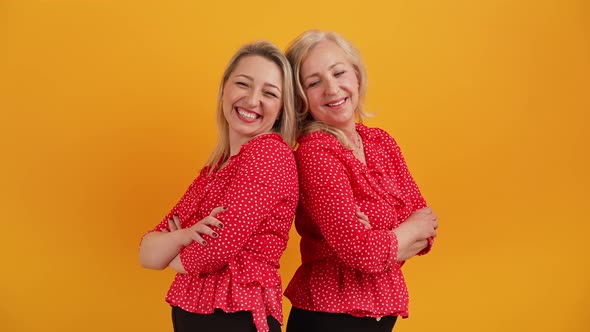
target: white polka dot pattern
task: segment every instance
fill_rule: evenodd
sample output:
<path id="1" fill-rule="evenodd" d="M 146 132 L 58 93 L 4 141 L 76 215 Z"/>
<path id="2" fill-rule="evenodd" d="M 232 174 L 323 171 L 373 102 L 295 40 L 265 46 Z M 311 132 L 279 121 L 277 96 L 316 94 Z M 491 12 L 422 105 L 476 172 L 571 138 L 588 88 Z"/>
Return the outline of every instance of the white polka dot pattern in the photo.
<path id="1" fill-rule="evenodd" d="M 180 251 L 181 261 L 188 274 L 177 274 L 169 290 L 166 301 L 187 311 L 203 314 L 213 313 L 216 307 L 226 312 L 251 311 L 258 331 L 268 331 L 266 316 L 271 315 L 282 323 L 282 295 L 281 280 L 278 272 L 279 260 L 285 249 L 298 198 L 298 187 L 296 163 L 291 149 L 278 134 L 272 133 L 256 137 L 243 146 L 238 154 L 232 157 L 226 167 L 209 175 L 206 168 L 202 170 L 200 175 L 193 183 L 179 202 L 153 231 L 168 229 L 167 221 L 175 212 L 179 215 L 182 228 L 189 227 L 206 216 L 217 206 L 225 206 L 229 209 L 215 216 L 224 224 L 224 229 L 215 229 L 220 237 L 214 239 L 207 237 L 208 245 L 204 246 L 194 242 Z"/>
<path id="2" fill-rule="evenodd" d="M 367 165 L 362 163 L 333 136 L 323 132 L 315 132 L 299 139 L 299 147 L 295 154 L 299 169 L 300 199 L 295 222 L 297 230 L 301 236 L 302 263 L 286 290 L 285 294 L 294 306 L 306 310 L 349 314 L 360 317 L 379 317 L 389 315 L 408 316 L 408 294 L 400 263 L 396 261 L 398 247 L 397 238 L 390 230 L 396 227 L 415 211 L 427 206 L 407 167 L 400 150 L 394 139 L 382 130 L 357 124 L 357 129 L 363 140 Z M 372 229 L 367 229 L 359 223 L 355 213 L 356 206 L 368 216 Z M 430 249 L 430 245 L 421 254 L 426 253 Z"/>

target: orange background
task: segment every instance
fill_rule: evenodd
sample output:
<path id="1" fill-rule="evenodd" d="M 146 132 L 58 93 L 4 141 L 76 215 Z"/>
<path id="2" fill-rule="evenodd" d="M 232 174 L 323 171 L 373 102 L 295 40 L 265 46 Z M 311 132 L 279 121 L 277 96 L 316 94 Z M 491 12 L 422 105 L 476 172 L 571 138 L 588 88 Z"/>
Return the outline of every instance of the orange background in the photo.
<path id="1" fill-rule="evenodd" d="M 0 279 L 0 331 L 171 331 L 169 308 L 162 299 L 173 276 L 171 272 L 140 269 L 136 255 L 140 236 L 160 221 L 196 175 L 215 142 L 214 112 L 218 81 L 226 62 L 240 45 L 255 39 L 269 39 L 282 48 L 305 28 L 337 30 L 356 44 L 366 59 L 369 75 L 368 110 L 377 115 L 367 123 L 387 130 L 396 137 L 425 196 L 439 216 L 441 227 L 435 249 L 426 257 L 412 260 L 404 267 L 411 293 L 411 319 L 399 321 L 395 331 L 590 331 L 590 261 L 585 243 L 590 227 L 587 216 L 590 180 L 588 113 L 590 109 L 590 6 L 586 0 L 408 1 L 228 1 L 5 1 L 0 1 L 1 212 L 4 235 L 0 243 L 2 270 Z M 297 238 L 294 234 L 280 268 L 286 283 L 298 265 Z"/>

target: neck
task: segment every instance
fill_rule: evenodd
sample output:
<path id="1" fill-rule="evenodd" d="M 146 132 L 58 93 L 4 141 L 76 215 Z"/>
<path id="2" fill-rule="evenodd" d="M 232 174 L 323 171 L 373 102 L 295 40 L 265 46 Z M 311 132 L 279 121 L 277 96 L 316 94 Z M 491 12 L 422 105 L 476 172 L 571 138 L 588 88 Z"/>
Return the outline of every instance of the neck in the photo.
<path id="1" fill-rule="evenodd" d="M 247 143 L 249 140 L 248 138 L 230 133 L 229 137 L 230 157 L 235 155 L 239 152 L 242 145 Z"/>
<path id="2" fill-rule="evenodd" d="M 353 145 L 355 141 L 356 142 L 358 135 L 357 133 L 355 124 L 353 122 L 352 126 L 348 126 L 345 128 L 339 128 L 346 136 L 350 142 L 352 142 Z"/>

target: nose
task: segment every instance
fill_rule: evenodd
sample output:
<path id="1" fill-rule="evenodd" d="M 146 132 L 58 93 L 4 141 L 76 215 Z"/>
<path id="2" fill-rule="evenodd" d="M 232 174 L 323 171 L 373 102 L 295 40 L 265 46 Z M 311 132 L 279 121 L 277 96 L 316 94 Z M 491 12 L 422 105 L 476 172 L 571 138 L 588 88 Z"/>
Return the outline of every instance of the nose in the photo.
<path id="1" fill-rule="evenodd" d="M 260 92 L 256 89 L 250 89 L 245 99 L 245 101 L 247 105 L 247 107 L 251 108 L 255 108 L 259 104 L 260 100 Z"/>
<path id="2" fill-rule="evenodd" d="M 331 78 L 331 79 L 326 80 L 326 89 L 325 91 L 326 95 L 336 95 L 339 91 L 338 83 L 335 79 Z"/>

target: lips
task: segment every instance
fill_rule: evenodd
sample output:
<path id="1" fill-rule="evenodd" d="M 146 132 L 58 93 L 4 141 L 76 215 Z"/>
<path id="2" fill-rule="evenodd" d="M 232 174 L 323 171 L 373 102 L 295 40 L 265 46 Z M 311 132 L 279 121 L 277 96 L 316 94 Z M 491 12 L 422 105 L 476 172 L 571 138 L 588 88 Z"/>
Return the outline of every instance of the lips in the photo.
<path id="1" fill-rule="evenodd" d="M 347 101 L 348 97 L 344 97 L 346 98 L 342 98 L 334 100 L 333 100 L 326 104 L 324 105 L 333 108 L 337 108 L 340 106 L 341 106 Z"/>
<path id="2" fill-rule="evenodd" d="M 246 121 L 254 121 L 260 118 L 262 116 L 252 111 L 251 111 L 238 107 L 235 108 L 238 117 Z"/>

